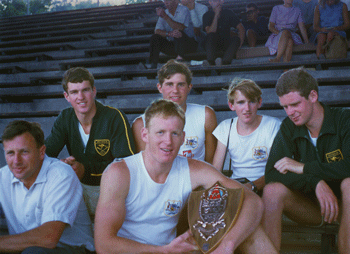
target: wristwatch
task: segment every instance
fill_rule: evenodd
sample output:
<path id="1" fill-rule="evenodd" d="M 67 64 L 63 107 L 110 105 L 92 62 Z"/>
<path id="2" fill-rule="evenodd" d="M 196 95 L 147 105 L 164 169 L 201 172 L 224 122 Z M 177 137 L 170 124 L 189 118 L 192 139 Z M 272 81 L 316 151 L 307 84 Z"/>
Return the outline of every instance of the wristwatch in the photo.
<path id="1" fill-rule="evenodd" d="M 250 181 L 252 182 L 248 182 L 252 185 L 252 191 L 256 193 L 257 193 L 258 189 L 256 185 L 255 185 L 253 181 Z"/>

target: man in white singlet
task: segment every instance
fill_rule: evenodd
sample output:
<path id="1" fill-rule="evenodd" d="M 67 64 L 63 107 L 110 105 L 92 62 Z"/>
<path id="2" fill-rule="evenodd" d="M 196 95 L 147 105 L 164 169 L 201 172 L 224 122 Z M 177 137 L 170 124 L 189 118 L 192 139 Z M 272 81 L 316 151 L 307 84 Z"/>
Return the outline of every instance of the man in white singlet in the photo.
<path id="1" fill-rule="evenodd" d="M 157 84 L 157 88 L 164 98 L 172 101 L 178 104 L 185 111 L 186 123 L 184 129 L 186 137 L 184 142 L 179 151 L 179 155 L 212 163 L 213 158 L 216 146 L 216 139 L 212 133 L 217 125 L 216 115 L 213 109 L 207 106 L 189 103 L 187 103 L 187 97 L 191 90 L 192 86 L 192 73 L 185 64 L 170 59 L 158 72 L 159 83 Z M 143 116 L 136 118 L 132 126 L 133 135 L 135 140 L 136 148 L 137 152 L 144 150 L 145 144 L 141 136 L 141 129 L 145 126 Z"/>
<path id="2" fill-rule="evenodd" d="M 212 166 L 205 162 L 178 156 L 178 152 L 184 140 L 184 132 L 185 118 L 184 113 L 179 105 L 168 100 L 161 99 L 152 103 L 145 113 L 145 126 L 142 130 L 141 136 L 145 144 L 145 150 L 137 154 L 112 163 L 105 171 L 102 176 L 100 196 L 97 207 L 95 221 L 95 245 L 98 253 L 185 253 L 198 249 L 189 231 L 177 237 L 175 228 L 181 211 L 191 191 L 199 187 L 208 188 L 218 181 L 228 188 L 242 188 L 241 184 L 226 177 L 220 173 Z M 212 253 L 231 253 L 240 246 L 247 253 L 277 253 L 259 223 L 262 216 L 263 205 L 259 197 L 251 191 L 245 191 L 244 200 L 240 214 L 230 231 L 226 234 L 221 243 Z M 247 237 L 254 238 L 245 241 Z"/>

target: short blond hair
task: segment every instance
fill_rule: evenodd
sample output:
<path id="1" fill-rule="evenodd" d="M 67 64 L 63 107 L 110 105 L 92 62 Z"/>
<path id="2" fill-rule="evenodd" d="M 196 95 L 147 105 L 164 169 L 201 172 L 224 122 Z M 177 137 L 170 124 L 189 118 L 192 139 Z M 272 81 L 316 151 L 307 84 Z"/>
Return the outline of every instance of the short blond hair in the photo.
<path id="1" fill-rule="evenodd" d="M 183 123 L 184 126 L 185 124 L 185 113 L 181 107 L 176 103 L 172 101 L 164 99 L 158 99 L 151 103 L 151 105 L 146 109 L 145 114 L 145 127 L 149 129 L 149 124 L 152 118 L 159 116 L 166 118 L 171 117 L 178 117 Z"/>
<path id="2" fill-rule="evenodd" d="M 249 79 L 235 78 L 231 83 L 229 87 L 227 97 L 228 97 L 228 101 L 232 104 L 234 104 L 234 99 L 236 92 L 236 91 L 240 91 L 246 98 L 253 102 L 258 102 L 261 98 L 262 93 L 261 89 L 254 81 Z"/>

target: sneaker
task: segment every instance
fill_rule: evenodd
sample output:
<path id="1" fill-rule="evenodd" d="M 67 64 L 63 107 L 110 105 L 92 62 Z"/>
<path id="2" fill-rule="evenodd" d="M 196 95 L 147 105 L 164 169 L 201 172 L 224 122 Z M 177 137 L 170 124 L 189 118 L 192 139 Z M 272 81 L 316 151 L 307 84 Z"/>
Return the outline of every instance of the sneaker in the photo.
<path id="1" fill-rule="evenodd" d="M 222 66 L 222 58 L 219 57 L 215 59 L 215 65 L 218 66 Z"/>
<path id="2" fill-rule="evenodd" d="M 206 67 L 210 66 L 210 62 L 209 64 L 208 60 L 204 60 L 202 64 L 202 66 Z"/>

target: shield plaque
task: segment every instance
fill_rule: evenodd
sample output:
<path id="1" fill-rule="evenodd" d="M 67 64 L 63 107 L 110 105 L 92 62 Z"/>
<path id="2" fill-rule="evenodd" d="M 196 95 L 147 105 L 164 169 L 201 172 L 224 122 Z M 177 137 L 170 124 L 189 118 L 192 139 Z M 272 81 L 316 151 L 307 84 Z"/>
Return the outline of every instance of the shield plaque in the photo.
<path id="1" fill-rule="evenodd" d="M 243 188 L 235 189 L 230 189 L 225 187 L 218 182 L 216 182 L 213 186 L 206 190 L 194 191 L 190 195 L 188 203 L 188 216 L 189 226 L 195 240 L 200 249 L 204 253 L 210 253 L 218 246 L 223 238 L 233 225 L 238 217 L 240 211 L 243 203 L 244 195 Z"/>

